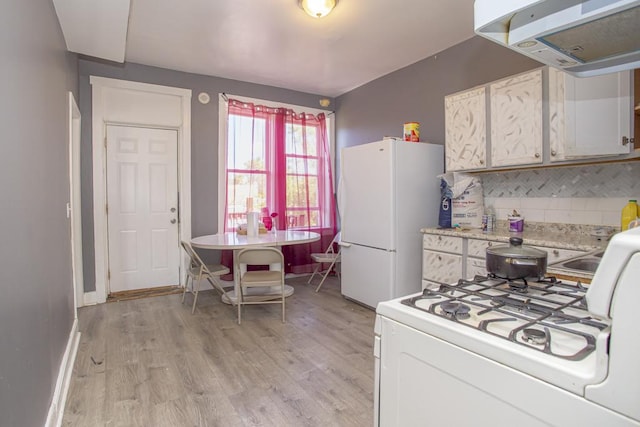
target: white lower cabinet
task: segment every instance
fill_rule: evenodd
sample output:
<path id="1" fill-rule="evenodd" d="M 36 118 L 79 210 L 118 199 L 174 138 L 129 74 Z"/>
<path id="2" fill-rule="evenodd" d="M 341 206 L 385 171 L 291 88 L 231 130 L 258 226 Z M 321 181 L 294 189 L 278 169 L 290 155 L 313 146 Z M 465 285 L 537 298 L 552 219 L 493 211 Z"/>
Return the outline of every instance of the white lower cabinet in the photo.
<path id="1" fill-rule="evenodd" d="M 424 234 L 423 239 L 423 248 L 426 250 L 432 250 L 440 252 L 452 253 L 461 255 L 463 252 L 463 238 L 459 237 L 454 237 L 438 235 Z"/>
<path id="2" fill-rule="evenodd" d="M 468 280 L 473 280 L 475 276 L 486 276 L 487 274 L 486 263 L 486 259 L 474 258 L 468 257 L 466 263 L 466 269 L 465 278 Z"/>
<path id="3" fill-rule="evenodd" d="M 462 272 L 463 239 L 459 237 L 454 237 L 437 235 L 425 234 L 423 238 L 423 266 L 422 270 L 423 288 L 444 283 L 446 284 L 457 282 L 462 276 Z"/>
<path id="4" fill-rule="evenodd" d="M 486 263 L 486 249 L 498 243 L 480 239 L 466 239 L 467 243 L 465 278 L 468 280 L 472 280 L 476 275 L 483 276 L 487 276 Z"/>
<path id="5" fill-rule="evenodd" d="M 462 277 L 462 255 L 439 252 L 429 250 L 425 250 L 423 254 L 423 279 L 439 283 L 451 283 L 455 282 Z"/>

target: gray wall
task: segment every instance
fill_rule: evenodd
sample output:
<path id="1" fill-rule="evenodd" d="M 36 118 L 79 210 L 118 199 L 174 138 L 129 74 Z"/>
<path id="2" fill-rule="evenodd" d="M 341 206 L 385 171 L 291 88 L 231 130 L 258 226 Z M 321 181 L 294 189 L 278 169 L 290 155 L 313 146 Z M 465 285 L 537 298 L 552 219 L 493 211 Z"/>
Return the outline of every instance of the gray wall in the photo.
<path id="1" fill-rule="evenodd" d="M 190 89 L 192 90 L 192 147 L 192 232 L 193 236 L 217 233 L 218 129 L 218 92 L 322 109 L 319 105 L 319 100 L 322 96 L 215 77 L 199 75 L 129 63 L 124 65 L 94 61 L 89 59 L 80 59 L 79 64 L 79 80 L 80 100 L 79 105 L 82 115 L 82 207 L 83 229 L 83 258 L 85 291 L 95 291 L 95 273 L 93 227 L 92 151 L 91 146 L 91 87 L 88 80 L 90 75 Z M 212 101 L 204 106 L 197 101 L 197 94 L 203 91 L 209 93 Z M 217 254 L 206 250 L 208 256 L 215 260 Z"/>
<path id="2" fill-rule="evenodd" d="M 52 398 L 60 364 L 74 319 L 70 243 L 70 225 L 66 217 L 65 205 L 69 198 L 68 153 L 66 121 L 67 91 L 77 92 L 77 57 L 67 53 L 52 1 L 7 0 L 3 2 L 0 17 L 0 53 L 3 63 L 0 70 L 3 91 L 0 103 L 0 122 L 3 133 L 0 149 L 0 180 L 2 243 L 0 247 L 0 415 L 2 425 L 27 427 L 44 425 Z"/>
<path id="3" fill-rule="evenodd" d="M 402 136 L 404 122 L 415 121 L 420 123 L 420 140 L 444 145 L 445 126 L 444 121 L 444 96 L 517 73 L 537 67 L 542 64 L 477 36 L 428 58 L 380 78 L 340 96 L 336 100 L 337 148 L 341 148 L 379 140 L 384 136 Z"/>

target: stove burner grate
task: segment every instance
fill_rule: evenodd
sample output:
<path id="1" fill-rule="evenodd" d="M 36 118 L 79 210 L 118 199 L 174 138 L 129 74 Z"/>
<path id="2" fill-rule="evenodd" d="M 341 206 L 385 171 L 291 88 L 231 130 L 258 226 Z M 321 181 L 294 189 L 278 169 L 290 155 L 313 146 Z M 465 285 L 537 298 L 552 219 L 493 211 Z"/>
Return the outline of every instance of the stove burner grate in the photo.
<path id="1" fill-rule="evenodd" d="M 471 309 L 468 305 L 458 302 L 452 301 L 448 301 L 441 304 L 441 309 L 444 315 L 450 318 L 461 319 L 467 319 L 471 316 L 469 313 Z"/>
<path id="2" fill-rule="evenodd" d="M 526 281 L 522 280 L 513 285 L 514 281 L 488 276 L 477 276 L 472 280 L 461 279 L 455 284 L 440 284 L 439 289 L 425 289 L 422 294 L 401 300 L 401 303 L 431 315 L 435 315 L 474 329 L 568 360 L 582 360 L 595 349 L 595 335 L 606 328 L 607 324 L 591 318 L 584 301 L 587 288 L 579 282 L 575 284 L 566 283 L 554 278 Z M 571 354 L 562 354 L 551 349 L 551 336 L 556 333 L 582 340 L 584 346 L 576 348 L 576 352 Z M 505 325 L 513 321 L 513 329 Z M 585 328 L 593 328 L 589 333 Z"/>
<path id="3" fill-rule="evenodd" d="M 521 293 L 523 294 L 528 292 L 528 284 L 526 280 L 527 279 L 521 278 L 523 279 L 514 279 L 510 280 L 507 282 L 510 290 L 517 293 Z"/>
<path id="4" fill-rule="evenodd" d="M 546 332 L 538 329 L 531 328 L 527 328 L 523 330 L 523 335 L 522 337 L 523 341 L 530 343 L 530 344 L 541 345 L 546 343 L 548 339 L 548 336 Z"/>
<path id="5" fill-rule="evenodd" d="M 480 276 L 476 275 L 473 280 L 475 282 L 481 282 L 487 280 L 497 280 L 500 282 L 497 284 L 507 284 L 510 291 L 523 294 L 528 292 L 528 288 L 529 286 L 526 278 L 514 279 L 508 279 L 500 278 L 494 274 L 490 273 L 486 276 Z M 553 278 L 553 282 L 551 281 L 544 283 L 555 283 L 556 278 Z M 542 279 L 537 283 L 541 283 L 546 279 Z"/>

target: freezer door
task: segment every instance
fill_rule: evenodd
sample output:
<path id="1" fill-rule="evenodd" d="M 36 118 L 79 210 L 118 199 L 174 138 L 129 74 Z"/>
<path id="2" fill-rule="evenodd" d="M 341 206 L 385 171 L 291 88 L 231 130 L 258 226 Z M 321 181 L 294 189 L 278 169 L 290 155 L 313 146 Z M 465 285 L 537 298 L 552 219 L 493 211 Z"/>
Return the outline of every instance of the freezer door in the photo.
<path id="1" fill-rule="evenodd" d="M 395 277 L 396 254 L 388 251 L 357 245 L 342 246 L 341 253 L 342 258 L 341 267 L 341 287 L 343 296 L 363 304 L 375 309 L 378 303 L 393 298 Z"/>
<path id="2" fill-rule="evenodd" d="M 394 179 L 392 171 L 394 160 L 394 146 L 391 141 L 386 140 L 347 148 L 343 149 L 341 153 L 340 201 L 342 240 L 376 248 L 389 249 L 395 249 L 394 234 L 396 220 L 393 215 L 395 202 L 393 190 L 394 186 Z"/>

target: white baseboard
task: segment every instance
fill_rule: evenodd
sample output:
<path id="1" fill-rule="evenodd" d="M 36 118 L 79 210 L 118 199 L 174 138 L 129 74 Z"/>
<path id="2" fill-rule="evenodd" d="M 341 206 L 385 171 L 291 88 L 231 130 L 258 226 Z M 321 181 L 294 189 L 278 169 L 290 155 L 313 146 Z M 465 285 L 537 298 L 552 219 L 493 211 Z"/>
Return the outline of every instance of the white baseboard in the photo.
<path id="1" fill-rule="evenodd" d="M 70 333 L 68 342 L 60 366 L 51 405 L 49 411 L 46 422 L 45 427 L 61 427 L 66 401 L 69 388 L 75 360 L 79 344 L 81 334 L 78 330 L 78 320 L 74 319 L 73 325 Z"/>
<path id="2" fill-rule="evenodd" d="M 96 290 L 91 292 L 86 292 L 84 293 L 83 302 L 82 306 L 86 306 L 95 305 L 98 303 L 97 294 Z"/>

